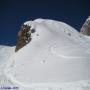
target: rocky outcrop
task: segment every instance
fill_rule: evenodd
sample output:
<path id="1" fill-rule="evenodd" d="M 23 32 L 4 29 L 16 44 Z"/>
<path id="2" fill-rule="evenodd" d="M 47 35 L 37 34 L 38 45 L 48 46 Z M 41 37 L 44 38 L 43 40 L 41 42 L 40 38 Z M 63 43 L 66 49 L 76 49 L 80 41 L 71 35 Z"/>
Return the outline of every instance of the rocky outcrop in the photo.
<path id="1" fill-rule="evenodd" d="M 81 29 L 80 32 L 85 35 L 90 36 L 90 15 L 87 20 L 86 18 L 86 20 Z"/>
<path id="2" fill-rule="evenodd" d="M 27 44 L 31 41 L 31 34 L 30 30 L 31 26 L 26 25 L 22 25 L 20 31 L 18 32 L 17 39 L 15 52 L 16 52 Z"/>

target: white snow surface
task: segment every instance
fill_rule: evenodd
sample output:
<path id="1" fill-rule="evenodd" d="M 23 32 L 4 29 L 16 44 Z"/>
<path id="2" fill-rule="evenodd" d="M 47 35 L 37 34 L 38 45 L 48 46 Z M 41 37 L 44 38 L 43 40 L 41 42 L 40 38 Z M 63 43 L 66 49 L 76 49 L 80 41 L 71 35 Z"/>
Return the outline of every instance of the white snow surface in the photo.
<path id="1" fill-rule="evenodd" d="M 7 46 L 1 45 L 0 48 L 0 65 L 8 60 L 10 56 L 14 53 L 15 49 L 15 47 Z"/>
<path id="2" fill-rule="evenodd" d="M 31 42 L 17 52 L 12 55 L 7 61 L 4 66 L 5 66 L 2 73 L 4 74 L 2 74 L 5 78 L 1 80 L 3 81 L 2 86 L 6 81 L 7 83 L 6 84 L 11 82 L 10 86 L 11 85 L 13 84 L 17 86 L 18 86 L 20 90 L 90 90 L 90 38 L 85 36 L 81 34 L 76 30 L 72 27 L 62 22 L 57 21 L 53 20 L 45 19 L 37 19 L 33 21 L 28 21 L 23 24 L 28 25 L 35 29 L 36 32 L 32 34 L 31 33 L 32 38 Z M 0 57 L 0 59 L 1 59 L 3 60 L 4 59 Z M 9 54 L 5 55 L 8 56 L 8 55 Z M 3 54 L 2 52 L 1 55 Z"/>

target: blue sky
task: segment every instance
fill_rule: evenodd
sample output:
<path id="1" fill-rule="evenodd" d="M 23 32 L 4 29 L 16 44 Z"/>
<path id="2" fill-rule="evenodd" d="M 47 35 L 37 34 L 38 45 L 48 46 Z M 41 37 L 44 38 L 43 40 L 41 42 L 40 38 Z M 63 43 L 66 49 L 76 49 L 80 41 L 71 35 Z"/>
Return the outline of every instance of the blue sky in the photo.
<path id="1" fill-rule="evenodd" d="M 52 19 L 65 22 L 70 25 L 77 29 L 78 30 L 80 29 L 85 20 L 90 14 L 90 1 L 88 0 L 0 0 L 0 44 L 5 45 L 15 45 L 16 43 L 16 39 L 17 33 L 19 30 L 22 23 L 26 21 L 31 20 L 38 18 L 45 18 Z"/>

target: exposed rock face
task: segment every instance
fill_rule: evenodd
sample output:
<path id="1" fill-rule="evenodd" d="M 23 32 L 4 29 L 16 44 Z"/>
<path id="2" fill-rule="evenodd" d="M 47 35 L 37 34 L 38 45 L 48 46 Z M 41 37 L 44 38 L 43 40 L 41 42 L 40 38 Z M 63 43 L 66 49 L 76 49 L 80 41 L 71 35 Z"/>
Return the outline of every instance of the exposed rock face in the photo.
<path id="1" fill-rule="evenodd" d="M 15 52 L 16 52 L 20 49 L 31 41 L 31 34 L 30 30 L 31 26 L 26 25 L 22 25 L 20 31 L 18 32 L 17 39 Z"/>
<path id="2" fill-rule="evenodd" d="M 80 31 L 81 33 L 85 35 L 90 36 L 90 15 L 83 25 Z"/>

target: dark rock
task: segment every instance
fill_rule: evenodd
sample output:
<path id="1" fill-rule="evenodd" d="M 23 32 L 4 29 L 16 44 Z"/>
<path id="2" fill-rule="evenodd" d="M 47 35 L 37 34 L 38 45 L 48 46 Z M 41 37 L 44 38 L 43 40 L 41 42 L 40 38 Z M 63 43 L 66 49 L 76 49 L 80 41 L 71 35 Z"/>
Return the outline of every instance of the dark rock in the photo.
<path id="1" fill-rule="evenodd" d="M 27 44 L 31 41 L 31 35 L 30 30 L 31 26 L 26 25 L 22 25 L 20 31 L 18 32 L 16 45 L 15 52 L 16 52 Z"/>
<path id="2" fill-rule="evenodd" d="M 90 36 L 90 15 L 83 25 L 80 31 L 81 33 L 85 35 Z"/>

